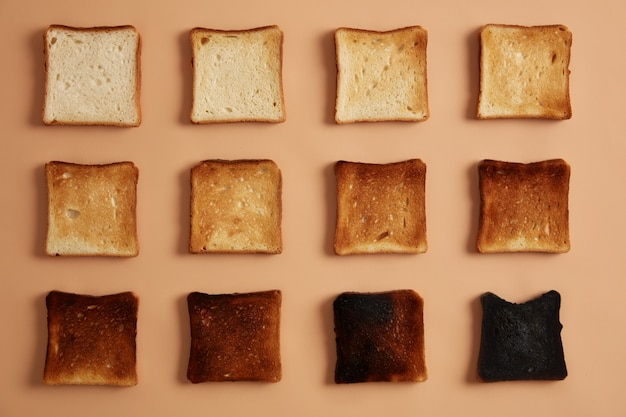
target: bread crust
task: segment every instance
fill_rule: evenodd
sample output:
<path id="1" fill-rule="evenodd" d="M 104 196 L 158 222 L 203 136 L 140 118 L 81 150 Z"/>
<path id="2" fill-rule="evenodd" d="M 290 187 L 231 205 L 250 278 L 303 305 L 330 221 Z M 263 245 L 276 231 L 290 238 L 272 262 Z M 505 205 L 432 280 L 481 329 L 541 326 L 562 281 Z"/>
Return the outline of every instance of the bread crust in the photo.
<path id="1" fill-rule="evenodd" d="M 45 252 L 50 256 L 97 256 L 134 257 L 139 254 L 136 213 L 137 197 L 138 168 L 130 161 L 102 164 L 89 165 L 58 161 L 51 161 L 45 165 L 46 178 L 48 193 L 48 215 L 47 234 Z"/>
<path id="2" fill-rule="evenodd" d="M 337 78 L 335 113 L 335 121 L 339 124 L 362 122 L 403 121 L 419 122 L 429 119 L 427 68 L 427 52 L 428 32 L 422 26 L 409 26 L 387 31 L 379 31 L 342 27 L 336 30 L 335 35 Z"/>
<path id="3" fill-rule="evenodd" d="M 570 250 L 569 225 L 569 207 L 568 203 L 570 167 L 563 159 L 554 159 L 527 164 L 489 160 L 482 160 L 478 165 L 480 197 L 480 211 L 477 244 L 478 251 L 482 253 L 513 252 L 535 252 L 564 253 Z"/>
<path id="4" fill-rule="evenodd" d="M 572 34 L 566 26 L 560 24 L 539 26 L 527 26 L 500 24 L 489 24 L 482 27 L 479 34 L 480 42 L 480 88 L 477 111 L 477 119 L 495 119 L 499 118 L 518 119 L 551 119 L 562 120 L 572 118 L 572 113 L 569 87 L 570 79 L 570 71 L 569 67 L 572 41 Z"/>
<path id="5" fill-rule="evenodd" d="M 286 114 L 282 72 L 283 64 L 283 32 L 276 24 L 243 30 L 225 30 L 196 27 L 191 30 L 189 35 L 192 52 L 193 86 L 192 91 L 192 107 L 190 115 L 191 122 L 197 124 L 253 122 L 280 123 L 286 121 Z M 202 52 L 204 45 L 210 45 L 208 39 L 214 36 L 224 39 L 237 38 L 237 43 L 213 56 Z M 224 66 L 229 74 L 220 76 L 216 68 Z M 229 58 L 221 56 L 225 53 L 236 53 L 229 64 L 225 62 Z M 250 84 L 252 80 L 257 80 L 258 84 Z M 252 103 L 252 109 L 248 108 L 248 102 Z M 256 49 L 262 44 L 262 50 Z M 264 76 L 258 80 L 260 74 Z M 247 74 L 244 69 L 250 70 Z"/>
<path id="6" fill-rule="evenodd" d="M 138 298 L 134 293 L 130 292 L 99 296 L 77 294 L 58 291 L 51 291 L 46 298 L 48 313 L 48 341 L 44 373 L 44 383 L 48 385 L 94 385 L 133 386 L 137 384 L 136 361 L 136 345 Z"/>
<path id="7" fill-rule="evenodd" d="M 280 316 L 282 295 L 279 289 L 249 293 L 219 294 L 208 294 L 196 292 L 188 294 L 188 303 L 191 331 L 191 342 L 187 376 L 192 383 L 234 381 L 279 382 L 282 377 L 280 346 Z"/>
<path id="8" fill-rule="evenodd" d="M 421 382 L 427 380 L 427 373 L 424 348 L 423 299 L 414 290 L 394 290 L 385 292 L 371 293 L 345 292 L 339 295 L 333 303 L 337 356 L 335 372 L 335 383 L 386 382 Z"/>
<path id="9" fill-rule="evenodd" d="M 419 158 L 386 164 L 339 161 L 335 164 L 335 170 L 337 185 L 337 206 L 334 248 L 336 255 L 387 253 L 423 253 L 427 251 L 425 193 L 426 166 Z"/>
<path id="10" fill-rule="evenodd" d="M 277 254 L 282 253 L 282 176 L 280 170 L 274 161 L 266 159 L 254 160 L 207 160 L 201 162 L 191 169 L 191 208 L 189 252 L 193 254 L 208 253 L 254 253 Z"/>
<path id="11" fill-rule="evenodd" d="M 45 58 L 44 63 L 44 102 L 42 112 L 42 120 L 44 125 L 97 126 L 132 127 L 139 127 L 142 121 L 141 94 L 141 80 L 142 76 L 141 65 L 142 38 L 136 27 L 129 25 L 88 27 L 76 27 L 58 24 L 54 24 L 49 26 L 43 35 L 44 51 Z M 133 100 L 136 117 L 131 121 L 100 120 L 60 119 L 48 115 L 48 110 L 49 96 L 51 94 L 51 81 L 53 76 L 50 72 L 51 60 L 51 55 L 50 42 L 47 40 L 50 33 L 55 30 L 75 32 L 96 33 L 111 33 L 119 31 L 131 30 L 136 33 L 137 39 L 136 51 L 134 56 L 135 66 L 134 89 Z"/>

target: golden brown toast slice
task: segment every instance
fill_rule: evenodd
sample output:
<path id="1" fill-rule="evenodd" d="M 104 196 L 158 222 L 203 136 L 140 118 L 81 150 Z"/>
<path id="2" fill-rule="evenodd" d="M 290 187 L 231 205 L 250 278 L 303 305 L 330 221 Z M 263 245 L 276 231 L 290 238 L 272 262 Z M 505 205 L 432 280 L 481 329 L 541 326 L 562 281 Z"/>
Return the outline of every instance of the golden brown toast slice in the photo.
<path id="1" fill-rule="evenodd" d="M 338 28 L 335 33 L 337 76 L 335 119 L 338 124 L 371 121 L 425 121 L 429 116 L 427 77 L 427 31 L 418 25 L 383 32 L 350 28 Z"/>
<path id="2" fill-rule="evenodd" d="M 100 165 L 87 165 L 56 161 L 46 163 L 45 169 L 48 192 L 48 227 L 46 245 L 46 253 L 51 256 L 104 256 L 133 257 L 138 255 L 139 251 L 136 214 L 138 169 L 132 162 L 122 162 Z"/>
<path id="3" fill-rule="evenodd" d="M 84 295 L 55 291 L 51 291 L 46 298 L 48 313 L 48 342 L 44 373 L 44 382 L 49 385 L 97 385 L 132 386 L 137 384 L 136 361 L 136 345 L 138 298 L 134 293 L 129 292 L 100 296 Z"/>
<path id="4" fill-rule="evenodd" d="M 555 159 L 527 164 L 489 160 L 482 160 L 478 166 L 480 197 L 481 198 L 477 244 L 478 251 L 483 253 L 504 252 L 541 252 L 562 253 L 570 250 L 569 224 L 569 207 L 568 203 L 570 167 L 563 159 Z"/>
<path id="5" fill-rule="evenodd" d="M 425 201 L 425 186 L 426 166 L 419 158 L 394 163 L 380 164 L 340 161 L 335 164 L 337 187 L 337 211 L 334 249 L 338 255 L 384 253 L 425 253 L 427 248 Z"/>
<path id="6" fill-rule="evenodd" d="M 413 290 L 395 290 L 386 292 L 372 293 L 345 292 L 339 295 L 333 302 L 336 339 L 337 359 L 335 374 L 335 383 L 384 382 L 421 382 L 427 380 L 427 370 L 425 361 L 423 315 L 423 298 Z"/>
<path id="7" fill-rule="evenodd" d="M 527 27 L 523 26 L 490 24 L 483 27 L 480 33 L 480 89 L 477 114 L 478 119 L 507 118 L 525 118 L 568 119 L 572 116 L 569 87 L 569 69 L 572 34 L 567 27 L 560 25 L 536 26 Z"/>
<path id="8" fill-rule="evenodd" d="M 189 294 L 188 303 L 191 331 L 191 345 L 187 376 L 192 383 L 234 381 L 279 382 L 282 376 L 280 345 L 280 315 L 282 295 L 279 289 L 249 293 L 221 294 L 207 294 L 196 292 Z"/>
<path id="9" fill-rule="evenodd" d="M 208 160 L 200 163 L 191 169 L 191 223 L 189 253 L 260 253 L 277 254 L 282 252 L 282 234 L 281 230 L 282 210 L 282 179 L 280 170 L 274 161 L 268 160 Z"/>

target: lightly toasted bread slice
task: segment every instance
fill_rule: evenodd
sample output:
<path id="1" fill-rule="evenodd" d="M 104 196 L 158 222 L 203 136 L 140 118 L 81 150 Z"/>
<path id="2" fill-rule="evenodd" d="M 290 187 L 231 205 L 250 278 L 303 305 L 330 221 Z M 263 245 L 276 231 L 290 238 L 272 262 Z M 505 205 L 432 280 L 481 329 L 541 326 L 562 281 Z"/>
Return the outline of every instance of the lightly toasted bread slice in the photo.
<path id="1" fill-rule="evenodd" d="M 560 319 L 561 295 L 556 291 L 552 290 L 534 299 L 518 304 L 509 302 L 489 292 L 482 295 L 481 300 L 483 312 L 478 367 L 479 380 L 486 382 L 521 380 L 562 380 L 566 378 L 567 372 L 561 336 L 562 325 Z"/>
<path id="2" fill-rule="evenodd" d="M 222 30 L 202 28 L 195 28 L 190 31 L 192 54 L 193 77 L 191 121 L 195 123 L 246 122 L 284 122 L 286 118 L 282 77 L 283 55 L 283 34 L 280 28 L 274 25 L 245 30 Z"/>
<path id="3" fill-rule="evenodd" d="M 427 371 L 425 357 L 423 306 L 424 302 L 421 296 L 412 290 L 395 290 L 386 292 L 370 293 L 345 292 L 341 294 L 334 300 L 333 305 L 337 355 L 335 383 L 384 382 L 421 382 L 427 380 Z"/>
<path id="4" fill-rule="evenodd" d="M 197 292 L 190 293 L 187 297 L 191 330 L 191 342 L 187 376 L 192 383 L 234 381 L 279 382 L 282 377 L 280 342 L 280 320 L 282 295 L 280 290 L 270 290 L 248 293 L 218 294 L 208 294 Z"/>
<path id="5" fill-rule="evenodd" d="M 478 165 L 480 198 L 480 209 L 477 248 L 480 253 L 509 252 L 537 252 L 560 253 L 568 252 L 570 248 L 569 223 L 569 206 L 568 202 L 570 171 L 570 166 L 563 159 L 553 159 L 529 164 L 489 160 L 482 160 Z"/>
<path id="6" fill-rule="evenodd" d="M 139 254 L 136 213 L 138 168 L 130 161 L 99 165 L 87 165 L 56 161 L 45 164 L 45 169 L 48 192 L 48 223 L 45 253 L 51 256 L 100 256 L 133 257 Z"/>
<path id="7" fill-rule="evenodd" d="M 426 165 L 418 158 L 385 164 L 339 161 L 335 164 L 335 170 L 337 186 L 337 206 L 334 248 L 336 255 L 388 253 L 423 253 L 427 251 L 425 192 Z"/>
<path id="8" fill-rule="evenodd" d="M 570 71 L 569 67 L 572 41 L 572 34 L 566 26 L 560 25 L 534 26 L 523 26 L 491 24 L 483 27 L 480 32 L 480 88 L 477 113 L 478 119 L 514 118 L 570 119 L 572 115 L 569 86 Z"/>
<path id="9" fill-rule="evenodd" d="M 45 67 L 45 86 L 42 122 L 47 125 L 105 125 L 127 127 L 138 127 L 141 122 L 140 92 L 141 74 L 140 58 L 141 54 L 141 37 L 135 27 L 129 26 L 79 28 L 60 25 L 51 25 L 44 33 Z"/>
<path id="10" fill-rule="evenodd" d="M 209 160 L 201 162 L 191 169 L 191 210 L 189 252 L 194 254 L 203 253 L 256 253 L 277 254 L 282 252 L 282 180 L 281 171 L 274 161 L 263 159 L 258 160 Z"/>
<path id="11" fill-rule="evenodd" d="M 427 77 L 427 31 L 418 25 L 383 32 L 349 28 L 338 28 L 335 33 L 337 76 L 335 119 L 338 124 L 359 122 L 398 121 L 425 121 L 429 116 Z"/>
<path id="12" fill-rule="evenodd" d="M 134 293 L 128 292 L 99 296 L 77 294 L 58 291 L 51 291 L 46 298 L 48 314 L 48 341 L 44 373 L 44 383 L 48 385 L 96 385 L 133 386 L 137 384 L 136 355 L 137 316 L 139 299 Z"/>

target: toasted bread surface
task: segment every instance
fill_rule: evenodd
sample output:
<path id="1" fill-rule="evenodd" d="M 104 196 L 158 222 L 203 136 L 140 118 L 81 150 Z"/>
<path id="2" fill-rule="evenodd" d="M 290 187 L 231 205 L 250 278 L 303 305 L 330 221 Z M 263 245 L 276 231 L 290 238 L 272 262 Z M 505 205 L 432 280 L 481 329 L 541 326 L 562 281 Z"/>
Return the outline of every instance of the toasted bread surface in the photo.
<path id="1" fill-rule="evenodd" d="M 481 298 L 483 313 L 478 369 L 479 379 L 484 382 L 520 380 L 561 380 L 566 378 L 567 372 L 561 336 L 562 325 L 559 318 L 560 314 L 561 296 L 557 291 L 552 290 L 532 300 L 519 304 L 509 302 L 492 293 L 485 293 Z"/>
<path id="2" fill-rule="evenodd" d="M 48 313 L 48 342 L 44 373 L 44 382 L 49 385 L 96 385 L 133 386 L 137 384 L 136 360 L 136 345 L 138 298 L 134 293 L 129 292 L 100 296 L 84 295 L 55 291 L 51 291 L 46 298 Z"/>
<path id="3" fill-rule="evenodd" d="M 193 81 L 191 119 L 193 123 L 243 122 L 284 122 L 286 118 L 282 78 L 283 52 L 283 34 L 280 28 L 274 25 L 245 30 L 230 31 L 202 28 L 193 28 L 190 33 L 192 51 Z"/>
<path id="4" fill-rule="evenodd" d="M 282 295 L 279 289 L 249 293 L 219 294 L 208 294 L 197 292 L 190 293 L 188 298 L 191 332 L 191 345 L 187 376 L 192 383 L 234 381 L 279 382 L 282 376 L 280 345 L 280 316 Z"/>
<path id="5" fill-rule="evenodd" d="M 337 206 L 334 248 L 337 255 L 384 253 L 423 253 L 427 251 L 425 196 L 425 186 L 426 166 L 419 158 L 386 164 L 375 164 L 356 162 L 338 161 L 335 166 L 337 186 Z"/>
<path id="6" fill-rule="evenodd" d="M 429 116 L 427 77 L 427 31 L 418 25 L 383 32 L 349 28 L 338 28 L 335 33 L 337 76 L 335 119 L 338 124 L 371 121 L 425 121 Z"/>
<path id="7" fill-rule="evenodd" d="M 47 125 L 106 125 L 128 127 L 140 126 L 141 121 L 140 89 L 141 81 L 141 38 L 135 27 L 129 26 L 78 28 L 60 25 L 51 25 L 44 33 L 45 67 L 45 87 L 43 113 L 43 123 Z"/>
<path id="8" fill-rule="evenodd" d="M 488 160 L 481 161 L 478 168 L 479 173 L 480 207 L 477 247 L 478 251 L 483 253 L 504 252 L 537 252 L 560 253 L 568 252 L 570 248 L 569 225 L 569 205 L 568 201 L 570 170 L 569 164 L 560 158 L 526 164 L 511 162 Z"/>
<path id="9" fill-rule="evenodd" d="M 274 161 L 268 160 L 207 160 L 200 163 L 191 169 L 191 212 L 189 253 L 260 253 L 277 254 L 282 252 L 282 178 L 280 170 Z"/>
<path id="10" fill-rule="evenodd" d="M 45 168 L 48 192 L 48 226 L 45 252 L 52 256 L 107 256 L 130 257 L 137 256 L 139 252 L 136 215 L 138 169 L 133 163 L 127 161 L 101 165 L 87 165 L 55 161 L 46 164 Z"/>
<path id="11" fill-rule="evenodd" d="M 480 89 L 477 115 L 479 119 L 502 118 L 524 118 L 569 119 L 572 115 L 569 87 L 570 69 L 569 69 L 572 34 L 566 26 L 560 25 L 534 26 L 527 27 L 522 26 L 490 24 L 483 27 L 480 33 Z"/>
<path id="12" fill-rule="evenodd" d="M 413 290 L 394 290 L 389 292 L 369 293 L 346 292 L 339 295 L 333 302 L 337 356 L 335 379 L 335 383 L 386 382 L 421 382 L 427 379 L 424 344 L 423 309 L 423 298 Z"/>

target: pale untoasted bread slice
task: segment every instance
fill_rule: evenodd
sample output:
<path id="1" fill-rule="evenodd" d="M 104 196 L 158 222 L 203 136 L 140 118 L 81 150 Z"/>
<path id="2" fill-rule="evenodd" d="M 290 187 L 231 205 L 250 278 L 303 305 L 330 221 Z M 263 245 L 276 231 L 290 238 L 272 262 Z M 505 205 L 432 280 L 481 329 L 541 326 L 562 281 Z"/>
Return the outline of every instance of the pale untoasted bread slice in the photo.
<path id="1" fill-rule="evenodd" d="M 138 168 L 131 162 L 123 162 L 101 165 L 87 165 L 55 161 L 45 165 L 48 194 L 48 225 L 46 245 L 46 254 L 53 256 L 107 256 L 130 257 L 137 256 L 139 252 L 136 215 Z"/>
<path id="2" fill-rule="evenodd" d="M 138 298 L 134 293 L 130 292 L 100 296 L 82 295 L 57 291 L 51 291 L 46 298 L 48 317 L 48 342 L 44 373 L 44 382 L 49 385 L 96 385 L 133 386 L 137 384 L 136 360 L 136 345 Z"/>
<path id="3" fill-rule="evenodd" d="M 504 118 L 524 118 L 569 119 L 572 115 L 570 99 L 569 84 L 570 72 L 569 68 L 572 33 L 564 25 L 534 26 L 529 27 L 491 24 L 483 27 L 480 33 L 481 52 L 480 61 L 480 89 L 477 115 L 479 119 Z"/>
<path id="4" fill-rule="evenodd" d="M 427 380 L 427 371 L 425 357 L 423 305 L 423 298 L 413 290 L 396 290 L 388 292 L 368 293 L 347 292 L 338 296 L 333 303 L 336 339 L 337 359 L 335 371 L 335 383 L 382 382 L 421 382 Z"/>
<path id="5" fill-rule="evenodd" d="M 561 336 L 562 325 L 560 319 L 561 295 L 556 291 L 552 290 L 532 300 L 518 304 L 509 302 L 492 293 L 485 293 L 481 298 L 483 312 L 478 371 L 479 380 L 486 382 L 521 380 L 562 380 L 566 378 L 567 372 Z"/>
<path id="6" fill-rule="evenodd" d="M 243 122 L 284 122 L 286 118 L 282 80 L 282 64 L 283 33 L 278 26 L 268 26 L 247 30 L 229 31 L 201 28 L 193 28 L 190 33 L 193 61 L 193 93 L 191 119 L 193 123 Z"/>
<path id="7" fill-rule="evenodd" d="M 274 161 L 268 160 L 208 160 L 200 163 L 191 169 L 191 216 L 189 253 L 260 253 L 277 254 L 282 252 L 282 179 L 280 170 Z"/>
<path id="8" fill-rule="evenodd" d="M 45 68 L 45 92 L 43 112 L 43 123 L 47 125 L 105 125 L 131 127 L 139 126 L 141 122 L 140 89 L 141 72 L 140 67 L 141 41 L 139 32 L 132 26 L 78 28 L 58 25 L 51 25 L 44 34 Z"/>
<path id="9" fill-rule="evenodd" d="M 280 345 L 280 318 L 282 295 L 278 289 L 251 293 L 219 294 L 207 294 L 196 292 L 189 294 L 188 303 L 191 331 L 191 343 L 187 377 L 192 383 L 234 381 L 279 382 L 282 377 L 282 371 Z"/>
<path id="10" fill-rule="evenodd" d="M 427 251 L 425 193 L 426 165 L 419 158 L 387 164 L 376 164 L 340 161 L 335 164 L 337 187 L 337 207 L 334 249 L 338 255 L 384 253 L 422 253 Z"/>
<path id="11" fill-rule="evenodd" d="M 562 253 L 570 250 L 569 225 L 569 206 L 568 202 L 570 171 L 570 167 L 564 160 L 555 159 L 527 164 L 488 160 L 481 161 L 479 165 L 480 211 L 477 245 L 478 251 L 483 253 L 502 252 L 539 252 Z"/>
<path id="12" fill-rule="evenodd" d="M 337 123 L 389 121 L 425 121 L 429 116 L 427 77 L 427 31 L 418 25 L 384 32 L 347 28 L 338 28 L 335 33 L 337 76 L 335 119 Z"/>

